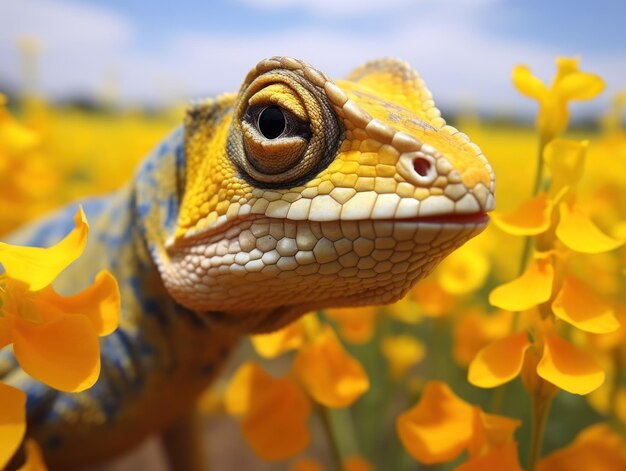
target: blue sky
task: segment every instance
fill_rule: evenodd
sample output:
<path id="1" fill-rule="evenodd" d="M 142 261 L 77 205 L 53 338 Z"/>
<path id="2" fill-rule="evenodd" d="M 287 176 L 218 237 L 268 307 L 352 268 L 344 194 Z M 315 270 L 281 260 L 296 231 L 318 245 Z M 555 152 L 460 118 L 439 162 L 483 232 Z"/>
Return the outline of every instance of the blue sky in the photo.
<path id="1" fill-rule="evenodd" d="M 534 106 L 515 92 L 510 83 L 510 70 L 516 63 L 526 63 L 543 79 L 552 77 L 556 55 L 580 55 L 582 69 L 597 72 L 607 80 L 608 89 L 599 103 L 579 105 L 580 112 L 597 111 L 607 105 L 610 94 L 626 87 L 626 35 L 623 29 L 626 1 L 589 2 L 522 0 L 230 0 L 207 1 L 69 0 L 4 0 L 0 5 L 3 27 L 0 31 L 0 84 L 19 85 L 22 76 L 16 44 L 21 36 L 36 36 L 41 44 L 39 87 L 49 97 L 96 94 L 109 82 L 115 83 L 122 101 L 160 103 L 237 89 L 248 69 L 260 59 L 272 55 L 290 55 L 304 59 L 332 76 L 341 77 L 364 61 L 381 56 L 397 56 L 409 61 L 428 83 L 438 103 L 447 108 L 477 107 L 494 112 L 529 113 Z"/>

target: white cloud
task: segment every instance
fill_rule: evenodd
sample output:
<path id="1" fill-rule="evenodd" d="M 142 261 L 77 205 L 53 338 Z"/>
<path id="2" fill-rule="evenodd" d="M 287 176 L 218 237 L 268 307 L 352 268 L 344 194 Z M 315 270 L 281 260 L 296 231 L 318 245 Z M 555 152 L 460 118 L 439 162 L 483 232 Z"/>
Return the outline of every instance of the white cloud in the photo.
<path id="1" fill-rule="evenodd" d="M 101 82 L 103 77 L 110 68 L 114 67 L 120 56 L 124 54 L 133 37 L 133 26 L 125 17 L 107 9 L 87 5 L 56 0 L 21 0 L 17 1 L 0 2 L 0 16 L 2 23 L 0 30 L 0 79 L 16 84 L 22 81 L 18 43 L 23 38 L 35 38 L 40 45 L 41 50 L 40 73 L 42 86 L 45 92 L 53 94 L 61 94 L 70 90 L 88 91 Z"/>
<path id="2" fill-rule="evenodd" d="M 397 9 L 413 5 L 417 8 L 427 5 L 444 6 L 457 8 L 467 6 L 477 6 L 492 3 L 499 0 L 388 0 L 384 1 L 378 0 L 239 0 L 239 2 L 258 8 L 271 10 L 300 9 L 321 16 L 334 17 L 342 15 L 363 16 L 378 12 L 392 12 Z"/>
<path id="3" fill-rule="evenodd" d="M 74 93 L 78 90 L 94 91 L 100 86 L 107 71 L 116 70 L 123 98 L 158 103 L 180 96 L 190 97 L 237 90 L 247 71 L 263 58 L 275 55 L 289 55 L 303 59 L 334 77 L 341 77 L 364 61 L 383 56 L 397 56 L 409 61 L 427 82 L 439 103 L 447 108 L 479 105 L 482 110 L 534 111 L 534 104 L 516 93 L 510 81 L 510 71 L 516 63 L 525 63 L 546 80 L 554 73 L 554 56 L 577 51 L 561 51 L 527 41 L 490 35 L 479 24 L 490 11 L 480 3 L 487 0 L 471 0 L 454 9 L 445 1 L 425 15 L 398 18 L 395 29 L 350 31 L 323 22 L 284 31 L 212 32 L 183 31 L 164 37 L 158 50 L 139 50 L 134 46 L 134 27 L 124 17 L 106 10 L 49 0 L 22 0 L 0 8 L 0 17 L 13 19 L 11 28 L 0 30 L 0 76 L 20 80 L 13 45 L 16 37 L 30 30 L 40 37 L 44 46 L 42 61 L 42 80 L 44 91 L 58 95 Z M 582 58 L 581 67 L 605 76 L 613 91 L 624 84 L 626 73 L 626 56 L 598 55 Z M 587 104 L 578 107 L 581 113 L 590 108 Z M 293 0 L 245 0 L 289 2 Z"/>

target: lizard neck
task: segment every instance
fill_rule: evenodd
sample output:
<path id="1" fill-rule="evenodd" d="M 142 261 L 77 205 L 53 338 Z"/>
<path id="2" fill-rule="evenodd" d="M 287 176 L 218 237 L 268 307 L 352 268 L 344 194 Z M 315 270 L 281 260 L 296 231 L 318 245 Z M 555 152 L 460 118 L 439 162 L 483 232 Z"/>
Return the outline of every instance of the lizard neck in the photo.
<path id="1" fill-rule="evenodd" d="M 133 195 L 138 227 L 152 258 L 157 265 L 167 262 L 167 255 L 164 247 L 166 242 L 175 232 L 180 203 L 184 186 L 185 176 L 184 130 L 182 126 L 172 132 L 144 162 L 135 176 L 133 183 Z"/>

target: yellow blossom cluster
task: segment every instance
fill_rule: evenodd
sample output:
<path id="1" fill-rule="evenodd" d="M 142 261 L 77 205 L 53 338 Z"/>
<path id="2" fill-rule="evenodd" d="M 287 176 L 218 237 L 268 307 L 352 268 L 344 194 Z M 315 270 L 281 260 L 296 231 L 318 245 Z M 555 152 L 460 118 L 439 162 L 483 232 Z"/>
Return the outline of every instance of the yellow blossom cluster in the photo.
<path id="1" fill-rule="evenodd" d="M 352 404 L 369 389 L 369 381 L 364 369 L 351 355 L 346 352 L 333 329 L 328 325 L 321 325 L 313 313 L 277 332 L 253 337 L 253 343 L 259 355 L 268 358 L 275 358 L 291 350 L 296 350 L 291 369 L 285 376 L 278 378 L 271 377 L 257 364 L 249 362 L 241 366 L 231 379 L 225 394 L 225 404 L 228 412 L 241 418 L 241 428 L 244 436 L 258 455 L 269 460 L 282 460 L 296 455 L 306 449 L 310 441 L 308 425 L 312 409 L 312 403 L 329 408 L 343 408 Z"/>
<path id="2" fill-rule="evenodd" d="M 626 419 L 626 388 L 620 387 L 621 374 L 612 363 L 626 357 L 623 346 L 624 333 L 619 320 L 624 314 L 624 256 L 619 254 L 626 236 L 626 228 L 611 231 L 626 214 L 626 204 L 606 215 L 595 210 L 594 200 L 604 196 L 605 206 L 619 198 L 619 191 L 606 195 L 607 182 L 618 188 L 626 179 L 591 172 L 596 163 L 589 158 L 600 151 L 588 141 L 560 138 L 569 121 L 568 102 L 594 98 L 605 87 L 599 76 L 578 70 L 578 59 L 559 58 L 557 75 L 549 88 L 521 65 L 513 71 L 513 82 L 521 93 L 538 100 L 539 157 L 534 177 L 528 172 L 527 184 L 514 186 L 520 172 L 508 161 L 502 161 L 505 179 L 513 176 L 511 190 L 500 190 L 507 211 L 494 214 L 494 227 L 448 257 L 432 276 L 418 284 L 407 298 L 388 308 L 328 309 L 275 333 L 251 338 L 258 355 L 268 359 L 294 349 L 290 372 L 278 379 L 268 376 L 258 365 L 247 364 L 239 370 L 228 388 L 227 401 L 236 389 L 254 397 L 246 410 L 226 408 L 241 417 L 242 432 L 258 456 L 273 460 L 302 456 L 311 442 L 311 416 L 338 407 L 349 407 L 356 413 L 371 413 L 372 405 L 388 409 L 391 391 L 403 390 L 418 397 L 417 405 L 396 417 L 397 438 L 416 461 L 431 465 L 457 460 L 465 452 L 466 460 L 453 469 L 466 470 L 495 469 L 509 470 L 586 469 L 582 463 L 608 463 L 604 469 L 621 470 L 624 462 L 623 438 L 605 424 L 586 427 L 570 445 L 560 440 L 561 449 L 542 458 L 541 447 L 550 404 L 559 390 L 582 395 L 598 390 L 591 404 L 607 414 L 617 411 Z M 448 382 L 458 381 L 453 375 L 433 369 L 449 341 L 453 361 L 468 370 L 468 383 L 483 388 L 497 388 L 519 376 L 532 399 L 531 411 L 525 413 L 523 423 L 463 402 L 444 381 L 423 382 L 429 378 L 447 378 Z M 358 437 L 372 437 L 357 430 L 361 425 L 378 426 L 364 418 L 343 416 L 339 424 L 325 433 L 343 449 L 340 431 L 350 430 Z M 358 388 L 356 361 L 360 359 L 370 377 L 370 387 Z M 331 326 L 335 328 L 356 358 L 346 362 Z M 611 274 L 593 259 L 601 255 L 619 261 Z M 305 456 L 295 463 L 291 469 L 325 469 Z M 500 409 L 512 390 L 495 392 L 490 408 Z M 383 374 L 377 373 L 370 363 L 375 349 L 386 366 Z M 603 289 L 594 278 L 598 272 L 612 283 L 612 290 Z M 339 389 L 358 391 L 349 401 L 338 401 Z M 530 429 L 530 441 L 514 436 L 524 423 Z M 285 440 L 267 440 L 267 435 L 277 436 L 290 420 Z M 524 151 L 532 155 L 532 132 L 528 132 Z M 610 391 L 601 388 L 607 372 L 612 375 Z M 497 147 L 504 156 L 510 145 L 510 137 Z M 380 453 L 365 453 L 381 466 Z M 520 442 L 529 456 L 520 460 Z M 620 132 L 613 124 L 611 140 Z M 284 447 L 285 453 L 276 452 L 276 446 Z M 626 167 L 626 154 L 619 169 Z M 256 376 L 264 380 L 253 385 Z M 307 397 L 316 405 L 311 409 Z"/>
<path id="3" fill-rule="evenodd" d="M 79 293 L 69 296 L 63 296 L 56 292 L 52 284 L 65 268 L 81 256 L 86 244 L 89 230 L 86 215 L 80 207 L 74 218 L 75 227 L 65 238 L 50 248 L 43 248 L 12 245 L 0 242 L 0 263 L 4 271 L 0 274 L 0 349 L 11 344 L 16 361 L 25 372 L 34 378 L 58 390 L 69 392 L 79 392 L 91 387 L 98 379 L 100 372 L 100 347 L 98 337 L 110 334 L 117 328 L 120 309 L 120 295 L 116 279 L 106 269 L 98 273 L 92 285 Z M 0 179 L 10 176 L 13 184 L 4 187 L 0 199 L 5 198 L 20 207 L 24 206 L 34 211 L 26 217 L 36 214 L 42 209 L 26 201 L 36 193 L 21 191 L 26 187 L 38 187 L 32 165 L 41 170 L 41 155 L 28 155 L 40 146 L 39 137 L 15 120 L 6 111 L 3 100 L 0 104 Z M 26 432 L 25 392 L 0 382 L 0 468 L 4 468 L 21 444 Z M 28 440 L 25 445 L 26 461 L 19 470 L 45 470 L 45 465 L 35 442 Z M 0 224 L 2 231 L 19 221 L 8 210 Z M 24 188 L 19 186 L 20 181 L 25 184 Z"/>
<path id="4" fill-rule="evenodd" d="M 570 102 L 595 98 L 605 86 L 599 76 L 579 70 L 577 59 L 558 58 L 556 76 L 548 87 L 525 66 L 515 67 L 512 79 L 517 89 L 540 105 L 535 128 L 506 124 L 492 125 L 465 114 L 457 125 L 483 148 L 496 172 L 498 211 L 487 231 L 450 255 L 431 276 L 416 285 L 406 298 L 392 306 L 333 309 L 312 313 L 277 332 L 252 337 L 239 356 L 244 358 L 223 388 L 206 393 L 203 407 L 215 414 L 223 409 L 238 421 L 244 440 L 259 458 L 271 462 L 287 460 L 290 471 L 358 471 L 415 469 L 417 461 L 434 470 L 626 470 L 626 372 L 626 249 L 626 135 L 623 124 L 626 99 L 619 94 L 599 129 L 568 129 Z M 0 217 L 0 234 L 72 198 L 110 190 L 127 180 L 141 157 L 179 120 L 174 112 L 151 117 L 135 112 L 102 112 L 48 107 L 43 102 L 23 108 L 20 121 L 10 115 L 3 98 L 0 111 L 0 201 L 6 209 Z M 66 392 L 83 389 L 98 379 L 97 337 L 115 329 L 118 299 L 114 279 L 104 271 L 86 291 L 69 297 L 59 296 L 50 285 L 56 276 L 81 253 L 88 227 L 82 212 L 77 213 L 75 230 L 55 247 L 41 250 L 0 245 L 0 259 L 5 271 L 0 277 L 0 346 L 12 343 L 19 364 L 32 376 Z M 25 433 L 24 393 L 0 382 L 0 468 L 11 457 Z M 30 469 L 44 469 L 34 442 L 26 443 Z"/>

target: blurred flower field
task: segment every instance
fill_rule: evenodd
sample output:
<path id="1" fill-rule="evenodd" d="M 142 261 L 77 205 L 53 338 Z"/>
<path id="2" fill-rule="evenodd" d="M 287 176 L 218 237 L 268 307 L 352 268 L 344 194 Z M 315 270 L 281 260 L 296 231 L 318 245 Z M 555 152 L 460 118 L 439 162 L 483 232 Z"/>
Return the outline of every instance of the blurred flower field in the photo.
<path id="1" fill-rule="evenodd" d="M 519 91 L 540 104 L 536 126 L 494 121 L 484 122 L 477 116 L 460 115 L 452 123 L 476 142 L 491 162 L 497 177 L 497 210 L 488 229 L 445 260 L 402 301 L 391 306 L 313 312 L 277 333 L 254 337 L 243 345 L 230 374 L 202 399 L 201 407 L 208 415 L 226 412 L 239 422 L 243 437 L 260 460 L 277 462 L 293 471 L 340 469 L 351 471 L 433 469 L 483 470 L 626 470 L 626 330 L 626 131 L 623 126 L 626 96 L 618 96 L 593 128 L 568 129 L 570 101 L 595 98 L 604 87 L 600 76 L 578 70 L 578 60 L 559 58 L 554 82 L 547 87 L 523 65 L 513 70 L 513 82 Z M 153 113 L 53 106 L 29 94 L 16 102 L 0 101 L 0 235 L 76 198 L 112 191 L 128 180 L 139 162 L 182 118 L 181 108 Z M 24 434 L 18 426 L 10 430 L 0 423 L 0 436 Z"/>

